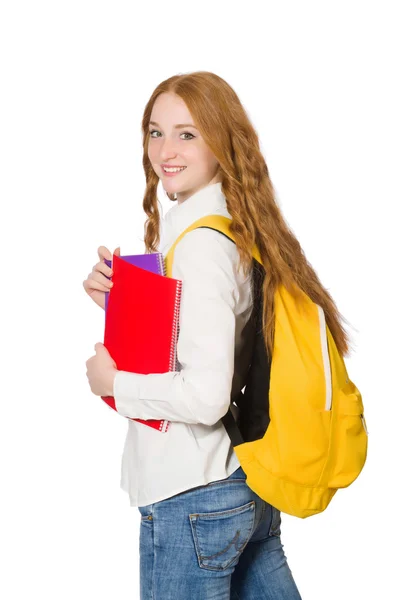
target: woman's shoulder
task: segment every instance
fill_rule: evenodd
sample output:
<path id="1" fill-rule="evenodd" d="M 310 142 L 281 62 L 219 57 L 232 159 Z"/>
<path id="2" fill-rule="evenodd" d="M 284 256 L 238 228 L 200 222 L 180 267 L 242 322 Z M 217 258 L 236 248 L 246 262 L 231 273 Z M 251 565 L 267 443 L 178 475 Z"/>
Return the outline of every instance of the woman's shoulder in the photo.
<path id="1" fill-rule="evenodd" d="M 199 227 L 186 233 L 175 247 L 174 262 L 192 269 L 210 269 L 214 272 L 218 271 L 228 272 L 231 277 L 232 274 L 237 286 L 249 285 L 250 273 L 246 277 L 241 266 L 239 253 L 235 242 L 223 233 L 217 230 L 206 227 Z"/>

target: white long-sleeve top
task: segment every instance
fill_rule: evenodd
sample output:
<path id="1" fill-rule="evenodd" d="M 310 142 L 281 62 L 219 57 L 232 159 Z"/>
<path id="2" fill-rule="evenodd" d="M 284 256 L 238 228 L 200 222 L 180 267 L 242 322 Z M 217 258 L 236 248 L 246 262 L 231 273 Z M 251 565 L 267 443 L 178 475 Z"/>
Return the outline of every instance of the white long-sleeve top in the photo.
<path id="1" fill-rule="evenodd" d="M 121 471 L 121 488 L 129 494 L 130 506 L 145 506 L 198 486 L 229 477 L 240 465 L 221 419 L 229 408 L 232 388 L 243 387 L 239 370 L 239 357 L 244 345 L 242 331 L 252 312 L 251 273 L 246 278 L 238 265 L 238 253 L 236 245 L 219 232 L 201 228 L 187 233 L 175 248 L 172 277 L 183 281 L 179 319 L 179 335 L 177 343 L 178 370 L 159 374 L 138 374 L 119 370 L 114 378 L 113 394 L 118 413 L 125 416 L 143 419 L 165 419 L 171 422 L 166 433 L 132 420 L 128 420 L 128 429 L 123 452 Z M 230 218 L 219 182 L 202 188 L 183 202 L 172 207 L 161 221 L 161 230 L 159 250 L 164 256 L 182 231 L 198 219 L 209 214 L 220 214 Z"/>

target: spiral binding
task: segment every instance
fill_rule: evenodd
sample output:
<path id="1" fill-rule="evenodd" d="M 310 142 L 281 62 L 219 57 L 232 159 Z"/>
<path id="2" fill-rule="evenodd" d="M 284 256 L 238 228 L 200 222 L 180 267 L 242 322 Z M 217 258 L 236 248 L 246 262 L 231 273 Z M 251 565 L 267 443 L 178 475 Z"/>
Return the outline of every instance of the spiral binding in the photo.
<path id="1" fill-rule="evenodd" d="M 168 431 L 170 423 L 170 421 L 168 421 L 162 420 L 160 427 L 160 431 L 165 433 L 166 432 Z"/>
<path id="2" fill-rule="evenodd" d="M 177 364 L 176 347 L 180 329 L 179 324 L 180 305 L 181 301 L 182 282 L 177 280 L 176 289 L 173 325 L 171 340 L 170 360 L 169 365 L 169 371 L 177 371 Z M 166 268 L 164 256 L 161 252 L 156 253 L 158 261 L 158 264 L 161 274 L 166 277 Z"/>
<path id="3" fill-rule="evenodd" d="M 165 261 L 164 257 L 162 253 L 157 253 L 157 256 L 159 268 L 161 275 L 166 276 L 166 272 Z"/>
<path id="4" fill-rule="evenodd" d="M 176 371 L 176 348 L 179 332 L 179 319 L 181 299 L 182 283 L 181 281 L 177 281 L 176 286 L 176 290 L 174 310 L 174 314 L 171 344 L 170 360 L 169 367 L 169 371 Z"/>
<path id="5" fill-rule="evenodd" d="M 173 327 L 172 331 L 171 342 L 170 358 L 169 367 L 169 371 L 176 371 L 176 358 L 177 342 L 179 334 L 180 328 L 179 323 L 179 319 L 181 299 L 182 285 L 182 281 L 177 281 L 176 285 L 176 289 L 174 309 Z M 162 420 L 160 427 L 161 432 L 167 432 L 169 428 L 170 422 L 166 420 Z M 166 272 L 164 256 L 159 252 L 159 258 L 162 271 L 166 277 Z"/>

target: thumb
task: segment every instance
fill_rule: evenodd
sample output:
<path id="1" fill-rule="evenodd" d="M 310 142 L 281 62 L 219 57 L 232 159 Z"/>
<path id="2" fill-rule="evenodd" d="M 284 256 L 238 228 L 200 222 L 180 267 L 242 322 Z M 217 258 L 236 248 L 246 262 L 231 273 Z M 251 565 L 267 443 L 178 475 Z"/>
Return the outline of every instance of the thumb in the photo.
<path id="1" fill-rule="evenodd" d="M 120 247 L 117 247 L 114 251 L 114 255 L 120 256 Z"/>

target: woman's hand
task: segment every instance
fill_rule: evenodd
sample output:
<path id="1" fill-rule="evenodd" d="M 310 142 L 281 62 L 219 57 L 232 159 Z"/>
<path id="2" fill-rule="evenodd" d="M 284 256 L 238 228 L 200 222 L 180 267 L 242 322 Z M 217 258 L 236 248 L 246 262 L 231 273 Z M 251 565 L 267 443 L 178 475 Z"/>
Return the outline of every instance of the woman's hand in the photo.
<path id="1" fill-rule="evenodd" d="M 94 265 L 91 272 L 83 282 L 83 286 L 87 294 L 91 297 L 94 302 L 102 308 L 105 309 L 105 293 L 109 291 L 113 285 L 109 278 L 112 274 L 112 269 L 105 264 L 105 258 L 112 261 L 112 255 L 108 249 L 104 246 L 100 246 L 98 249 L 99 262 Z M 120 256 L 120 246 L 114 251 L 114 255 Z"/>
<path id="2" fill-rule="evenodd" d="M 117 365 L 110 355 L 104 344 L 99 342 L 95 344 L 96 354 L 86 361 L 86 365 L 87 369 L 86 373 L 92 393 L 99 396 L 113 396 L 113 384 L 115 376 L 117 372 Z"/>

